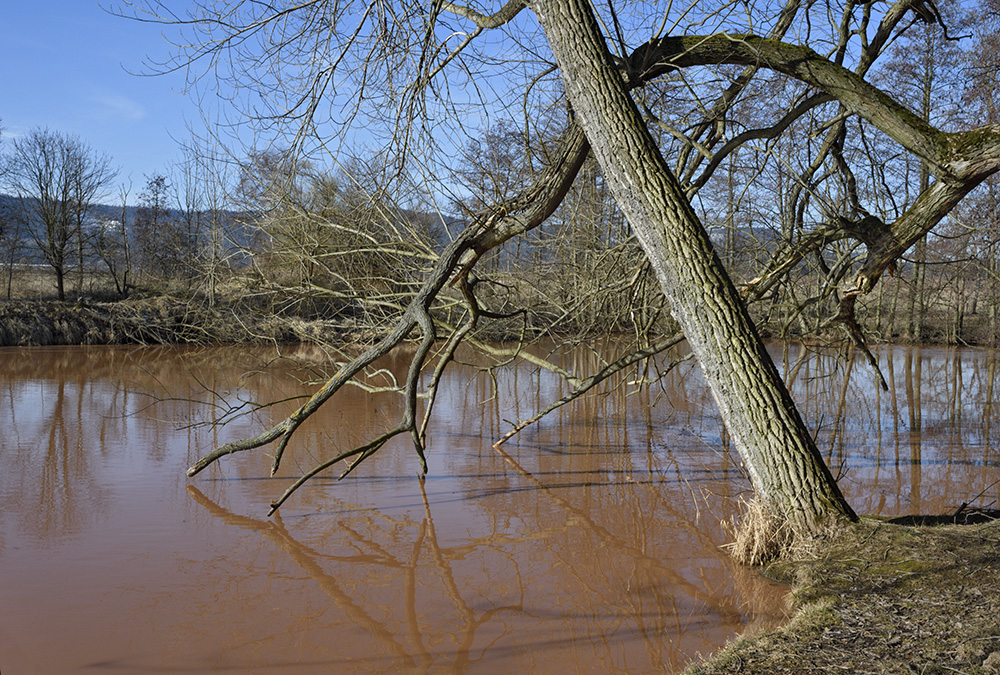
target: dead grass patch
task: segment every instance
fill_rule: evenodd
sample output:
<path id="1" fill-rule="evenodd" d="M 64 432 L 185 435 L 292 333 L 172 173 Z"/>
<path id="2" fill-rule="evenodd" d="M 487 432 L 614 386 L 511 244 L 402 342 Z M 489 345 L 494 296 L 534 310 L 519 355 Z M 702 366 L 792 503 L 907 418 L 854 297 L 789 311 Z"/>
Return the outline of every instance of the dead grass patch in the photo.
<path id="1" fill-rule="evenodd" d="M 758 566 L 785 556 L 793 546 L 794 534 L 786 519 L 779 516 L 760 498 L 755 497 L 748 502 L 741 497 L 740 502 L 744 506 L 742 518 L 722 522 L 722 527 L 725 533 L 732 542 L 723 546 L 738 563 L 750 566 Z"/>

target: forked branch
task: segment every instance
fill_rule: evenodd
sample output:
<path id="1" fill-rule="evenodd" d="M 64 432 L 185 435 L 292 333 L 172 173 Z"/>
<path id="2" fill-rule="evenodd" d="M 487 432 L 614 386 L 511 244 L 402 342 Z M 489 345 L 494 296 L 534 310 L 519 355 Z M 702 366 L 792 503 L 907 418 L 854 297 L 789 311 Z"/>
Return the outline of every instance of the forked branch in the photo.
<path id="1" fill-rule="evenodd" d="M 572 123 L 563 136 L 559 151 L 550 165 L 516 198 L 495 206 L 482 213 L 452 242 L 443 250 L 428 278 L 413 298 L 403 315 L 387 337 L 344 366 L 303 405 L 279 423 L 255 437 L 225 444 L 200 459 L 188 469 L 187 476 L 193 476 L 224 456 L 261 447 L 275 441 L 279 441 L 271 469 L 272 476 L 276 472 L 285 449 L 297 429 L 332 396 L 354 377 L 403 342 L 418 325 L 423 334 L 421 344 L 410 364 L 404 392 L 407 402 L 403 416 L 398 425 L 367 443 L 321 463 L 302 476 L 272 505 L 272 511 L 307 480 L 340 461 L 355 457 L 343 476 L 373 454 L 395 435 L 409 431 L 417 452 L 423 461 L 423 440 L 426 422 L 418 428 L 416 417 L 419 378 L 437 335 L 431 308 L 451 279 L 457 280 L 469 300 L 468 276 L 474 263 L 484 253 L 541 224 L 560 204 L 587 156 L 590 147 L 578 126 Z M 451 358 L 461 339 L 473 327 L 477 309 L 473 297 L 470 307 L 470 319 L 449 341 L 440 362 L 436 377 Z"/>

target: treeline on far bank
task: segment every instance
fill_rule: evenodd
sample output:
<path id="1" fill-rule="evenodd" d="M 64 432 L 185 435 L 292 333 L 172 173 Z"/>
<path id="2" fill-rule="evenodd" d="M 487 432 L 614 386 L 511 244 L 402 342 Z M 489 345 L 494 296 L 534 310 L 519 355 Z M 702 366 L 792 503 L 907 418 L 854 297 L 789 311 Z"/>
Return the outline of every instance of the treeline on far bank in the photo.
<path id="1" fill-rule="evenodd" d="M 286 342 L 370 343 L 391 329 L 422 280 L 434 255 L 436 237 L 428 235 L 409 252 L 389 246 L 379 256 L 354 244 L 338 247 L 332 258 L 345 262 L 344 268 L 308 264 L 288 250 L 251 251 L 244 248 L 224 263 L 175 265 L 170 273 L 136 274 L 133 283 L 122 293 L 111 273 L 95 264 L 66 269 L 66 300 L 56 300 L 54 272 L 43 265 L 14 265 L 4 270 L 4 299 L 0 299 L 0 345 L 225 343 Z M 587 246 L 558 231 L 539 233 L 536 238 L 481 263 L 477 300 L 491 316 L 480 318 L 478 336 L 483 339 L 503 341 L 549 336 L 582 338 L 606 334 L 661 335 L 675 328 L 640 252 L 627 237 L 619 244 L 602 249 Z M 965 258 L 960 264 L 934 257 L 941 253 L 928 246 L 926 260 L 905 262 L 857 305 L 857 318 L 868 342 L 997 345 L 1000 295 L 993 259 Z M 763 335 L 774 338 L 844 337 L 831 321 L 837 310 L 832 296 L 823 297 L 822 277 L 804 266 L 782 286 L 749 305 Z M 743 241 L 741 249 L 728 255 L 737 280 L 751 278 L 754 245 Z M 456 292 L 451 303 L 435 307 L 434 312 L 456 325 L 465 311 Z M 431 217 L 424 217 L 422 229 L 429 233 Z M 717 242 L 721 254 L 727 254 L 724 242 Z"/>
<path id="2" fill-rule="evenodd" d="M 447 216 L 399 185 L 386 187 L 369 165 L 353 164 L 332 172 L 276 153 L 249 158 L 230 179 L 182 174 L 177 182 L 163 175 L 150 177 L 134 201 L 122 192 L 120 204 L 93 204 L 46 227 L 41 202 L 27 198 L 0 198 L 0 345 L 282 341 L 370 342 L 391 329 L 425 279 L 441 251 L 490 200 L 455 202 Z M 545 335 L 579 337 L 626 333 L 650 340 L 675 328 L 642 251 L 608 193 L 595 163 L 589 159 L 560 208 L 541 226 L 487 254 L 477 263 L 467 286 L 479 311 L 478 338 L 492 340 L 528 339 Z M 1000 224 L 995 223 L 1000 183 L 990 180 L 932 235 L 895 264 L 871 294 L 860 297 L 854 315 L 867 341 L 996 345 L 1000 331 Z M 842 289 L 864 258 L 865 250 L 833 242 L 818 255 L 803 258 L 763 294 L 747 300 L 762 333 L 773 338 L 844 337 L 843 322 L 837 324 Z M 739 286 L 774 270 L 796 236 L 747 197 L 740 203 L 723 194 L 701 213 L 720 257 Z M 458 284 L 449 283 L 431 311 L 447 326 L 458 326 L 470 307 Z M 471 194 L 486 194 L 500 171 L 483 167 L 469 175 Z M 518 148 L 515 131 L 499 129 L 483 142 L 491 149 Z M 465 159 L 471 163 L 485 153 L 471 146 Z M 515 186 L 525 179 L 514 172 L 505 178 Z M 503 166 L 524 165 L 507 156 Z"/>

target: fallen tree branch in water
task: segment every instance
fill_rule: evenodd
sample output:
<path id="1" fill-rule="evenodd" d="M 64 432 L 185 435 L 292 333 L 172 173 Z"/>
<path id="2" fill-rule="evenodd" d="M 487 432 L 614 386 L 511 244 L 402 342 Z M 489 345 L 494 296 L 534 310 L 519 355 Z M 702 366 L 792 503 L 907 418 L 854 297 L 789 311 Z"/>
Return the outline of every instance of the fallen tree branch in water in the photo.
<path id="1" fill-rule="evenodd" d="M 465 334 L 474 327 L 478 309 L 469 279 L 473 267 L 484 253 L 540 225 L 560 204 L 589 153 L 589 144 L 581 129 L 573 122 L 564 134 L 555 158 L 527 189 L 515 198 L 494 206 L 482 213 L 442 251 L 429 276 L 409 304 L 403 315 L 386 338 L 345 365 L 299 408 L 283 420 L 255 437 L 225 444 L 204 456 L 188 469 L 187 476 L 194 476 L 224 456 L 257 448 L 278 441 L 271 469 L 272 476 L 277 472 L 284 452 L 295 431 L 334 394 L 359 373 L 403 342 L 417 326 L 423 334 L 420 346 L 411 361 L 404 392 L 407 402 L 402 420 L 389 431 L 369 442 L 321 463 L 306 473 L 272 504 L 271 513 L 306 481 L 340 461 L 356 456 L 341 478 L 383 446 L 389 439 L 401 433 L 409 431 L 426 474 L 423 446 L 426 421 L 418 428 L 416 422 L 416 407 L 418 380 L 436 338 L 435 320 L 431 314 L 431 307 L 446 286 L 458 284 L 465 298 L 468 321 L 452 337 L 442 355 L 432 382 L 435 390 L 438 379 Z"/>
<path id="2" fill-rule="evenodd" d="M 492 445 L 497 449 L 508 440 L 525 428 L 538 421 L 556 409 L 578 398 L 592 389 L 596 385 L 633 364 L 656 355 L 680 343 L 684 338 L 683 333 L 676 333 L 646 348 L 638 350 L 623 356 L 606 366 L 590 377 L 583 379 L 571 378 L 575 383 L 573 391 L 550 404 L 530 418 L 518 422 L 514 427 Z M 671 361 L 667 368 L 668 372 L 685 360 L 691 359 L 691 354 Z"/>

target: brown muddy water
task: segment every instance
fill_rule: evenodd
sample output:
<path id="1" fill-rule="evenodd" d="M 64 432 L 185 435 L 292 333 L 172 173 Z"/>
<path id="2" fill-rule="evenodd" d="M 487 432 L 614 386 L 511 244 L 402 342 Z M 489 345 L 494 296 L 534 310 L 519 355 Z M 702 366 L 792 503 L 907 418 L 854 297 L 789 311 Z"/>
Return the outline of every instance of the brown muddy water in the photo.
<path id="1" fill-rule="evenodd" d="M 556 377 L 524 364 L 484 373 L 459 365 L 445 379 L 429 438 L 429 476 L 418 480 L 418 462 L 405 442 L 391 444 L 345 481 L 322 476 L 303 488 L 271 519 L 267 507 L 301 471 L 395 419 L 398 398 L 352 390 L 339 394 L 293 440 L 278 477 L 269 478 L 266 452 L 230 457 L 191 480 L 183 469 L 215 445 L 251 434 L 290 409 L 291 403 L 216 425 L 232 407 L 301 394 L 310 373 L 276 358 L 275 350 L 235 348 L 35 348 L 0 350 L 0 673 L 208 673 L 457 672 L 668 673 L 744 631 L 783 620 L 785 589 L 734 566 L 718 547 L 726 541 L 718 522 L 733 515 L 748 486 L 697 371 L 689 362 L 647 388 L 636 388 L 634 370 L 614 386 L 560 410 L 495 451 L 491 441 L 565 391 Z M 992 351 L 937 348 L 884 348 L 877 354 L 892 391 L 883 394 L 865 362 L 778 345 L 774 352 L 850 501 L 859 512 L 887 514 L 952 511 L 965 500 L 986 506 L 998 497 L 996 356 Z M 600 354 L 583 347 L 558 357 L 571 371 L 593 366 Z M 386 373 L 402 374 L 405 360 L 401 354 L 385 363 Z M 317 350 L 289 348 L 286 355 L 319 359 Z"/>

